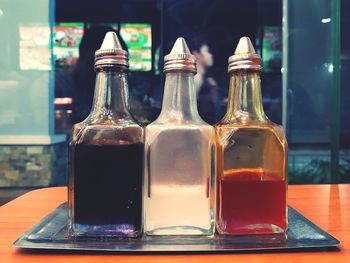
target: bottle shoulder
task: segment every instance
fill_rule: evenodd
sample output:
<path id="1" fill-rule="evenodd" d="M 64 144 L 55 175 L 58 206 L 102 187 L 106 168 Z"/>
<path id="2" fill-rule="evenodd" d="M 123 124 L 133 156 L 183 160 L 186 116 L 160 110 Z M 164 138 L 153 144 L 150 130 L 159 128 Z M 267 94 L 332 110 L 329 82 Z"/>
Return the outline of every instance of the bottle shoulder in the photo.
<path id="1" fill-rule="evenodd" d="M 145 130 L 145 140 L 148 144 L 152 143 L 155 139 L 163 137 L 168 138 L 169 142 L 173 142 L 182 138 L 185 140 L 191 138 L 201 138 L 206 141 L 214 143 L 215 141 L 215 131 L 214 127 L 208 124 L 196 125 L 170 125 L 158 124 L 154 123 L 147 126 Z"/>
<path id="2" fill-rule="evenodd" d="M 240 122 L 234 122 L 236 121 L 228 122 L 219 122 L 214 125 L 214 126 L 216 130 L 221 129 L 235 129 L 233 130 L 240 129 L 258 129 L 269 130 L 273 130 L 284 133 L 284 127 L 280 125 L 273 122 L 269 120 L 265 121 L 260 121 Z"/>
<path id="3" fill-rule="evenodd" d="M 213 132 L 214 134 L 215 130 L 214 127 L 204 122 L 202 123 L 165 123 L 153 122 L 146 126 L 146 132 L 149 131 L 154 130 L 165 131 L 165 130 L 169 131 L 174 130 L 174 131 L 179 130 L 185 131 L 186 130 L 190 130 L 188 131 L 194 130 L 198 130 L 206 132 Z"/>
<path id="4" fill-rule="evenodd" d="M 83 122 L 75 124 L 72 129 L 71 143 L 75 144 L 80 143 L 105 144 L 120 144 L 139 143 L 144 141 L 144 128 L 140 125 L 135 122 L 128 122 L 130 121 L 120 122 L 107 121 L 101 122 L 95 122 L 83 121 Z"/>
<path id="5" fill-rule="evenodd" d="M 136 122 L 133 118 L 129 117 L 123 118 L 118 118 L 114 116 L 93 116 L 93 114 L 90 114 L 86 119 L 81 122 L 77 123 L 73 125 L 73 130 L 75 129 L 88 128 L 99 128 L 101 129 L 116 128 L 137 127 L 142 129 L 144 127 L 143 126 Z"/>
<path id="6" fill-rule="evenodd" d="M 235 134 L 250 134 L 250 136 L 254 136 L 254 134 L 269 134 L 272 136 L 276 137 L 281 144 L 287 146 L 287 142 L 283 126 L 274 123 L 270 121 L 265 122 L 253 123 L 234 123 L 234 122 L 227 124 L 217 123 L 219 124 L 214 125 L 217 137 L 219 142 L 223 139 L 231 138 Z"/>

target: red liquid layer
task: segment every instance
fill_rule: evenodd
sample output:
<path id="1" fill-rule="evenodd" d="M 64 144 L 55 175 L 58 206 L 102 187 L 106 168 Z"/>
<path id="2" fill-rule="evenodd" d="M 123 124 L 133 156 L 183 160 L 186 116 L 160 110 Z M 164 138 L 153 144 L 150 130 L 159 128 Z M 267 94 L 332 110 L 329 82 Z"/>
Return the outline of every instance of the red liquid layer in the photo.
<path id="1" fill-rule="evenodd" d="M 249 234 L 270 233 L 281 232 L 281 230 L 286 230 L 287 226 L 286 214 L 286 182 L 274 174 L 267 173 L 257 169 L 240 169 L 236 170 L 225 171 L 224 177 L 218 180 L 217 217 L 217 229 L 220 234 Z"/>

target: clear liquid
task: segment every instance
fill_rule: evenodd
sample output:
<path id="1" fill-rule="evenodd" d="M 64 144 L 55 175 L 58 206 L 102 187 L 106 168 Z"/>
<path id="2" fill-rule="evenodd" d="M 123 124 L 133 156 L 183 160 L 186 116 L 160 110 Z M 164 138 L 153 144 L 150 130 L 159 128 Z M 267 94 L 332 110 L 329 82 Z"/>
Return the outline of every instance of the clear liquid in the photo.
<path id="1" fill-rule="evenodd" d="M 146 142 L 145 193 L 144 198 L 145 220 L 144 225 L 145 233 L 149 235 L 209 235 L 213 233 L 213 220 L 211 211 L 212 207 L 214 177 L 214 131 L 212 127 L 208 125 L 161 125 L 151 124 L 146 129 Z"/>

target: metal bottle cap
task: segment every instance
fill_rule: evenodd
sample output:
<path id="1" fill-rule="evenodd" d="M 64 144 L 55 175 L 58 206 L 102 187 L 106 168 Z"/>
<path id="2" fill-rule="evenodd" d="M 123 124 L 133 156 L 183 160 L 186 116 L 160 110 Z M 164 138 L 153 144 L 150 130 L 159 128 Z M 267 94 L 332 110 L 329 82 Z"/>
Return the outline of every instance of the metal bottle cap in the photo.
<path id="1" fill-rule="evenodd" d="M 176 40 L 176 41 L 170 53 L 164 57 L 164 73 L 175 70 L 187 71 L 188 72 L 196 73 L 196 61 L 195 56 L 191 54 L 189 49 L 186 43 L 184 38 L 180 37 Z"/>
<path id="2" fill-rule="evenodd" d="M 254 48 L 249 37 L 241 37 L 234 53 L 234 55 L 230 56 L 228 62 L 228 71 L 229 73 L 235 70 L 243 70 L 241 69 L 250 70 L 261 70 L 261 64 L 260 66 L 261 57 L 257 54 L 256 53 Z"/>
<path id="3" fill-rule="evenodd" d="M 115 32 L 109 31 L 111 32 L 107 32 L 105 36 L 102 44 L 100 48 L 100 49 L 95 52 L 95 69 L 104 66 L 102 67 L 106 67 L 110 66 L 113 67 L 118 66 L 125 69 L 129 67 L 128 58 L 128 52 L 124 50 L 123 49 Z"/>

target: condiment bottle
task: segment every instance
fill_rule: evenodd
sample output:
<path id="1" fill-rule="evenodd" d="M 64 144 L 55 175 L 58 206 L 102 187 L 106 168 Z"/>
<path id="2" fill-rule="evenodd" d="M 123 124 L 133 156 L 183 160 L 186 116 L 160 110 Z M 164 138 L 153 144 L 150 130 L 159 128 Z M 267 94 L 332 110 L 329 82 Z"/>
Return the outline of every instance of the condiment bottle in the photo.
<path id="1" fill-rule="evenodd" d="M 160 115 L 156 120 L 146 127 L 145 152 L 144 205 L 145 209 L 144 230 L 147 235 L 211 235 L 213 231 L 213 214 L 211 210 L 213 206 L 213 187 L 215 171 L 215 132 L 213 127 L 203 121 L 198 114 L 194 81 L 194 74 L 196 74 L 196 67 L 195 58 L 190 52 L 184 39 L 178 37 L 169 55 L 165 56 L 164 72 L 166 76 L 165 82 L 163 102 Z"/>
<path id="2" fill-rule="evenodd" d="M 69 193 L 68 197 L 69 209 L 69 232 L 71 236 L 112 237 L 136 237 L 142 234 L 142 189 L 144 134 L 143 128 L 135 122 L 128 109 L 128 82 L 127 78 L 128 58 L 128 53 L 123 50 L 117 37 L 114 32 L 107 32 L 101 47 L 95 54 L 96 85 L 92 109 L 88 117 L 83 121 L 73 126 L 71 142 L 69 148 L 70 157 L 69 178 Z"/>
<path id="3" fill-rule="evenodd" d="M 239 42 L 234 54 L 229 59 L 228 71 L 230 76 L 230 89 L 228 102 L 227 113 L 219 123 L 215 125 L 218 149 L 217 158 L 217 196 L 216 229 L 219 234 L 252 234 L 284 232 L 287 228 L 287 142 L 285 138 L 283 127 L 273 123 L 266 116 L 263 109 L 260 82 L 260 56 L 256 54 L 253 45 L 248 37 L 242 37 Z"/>

